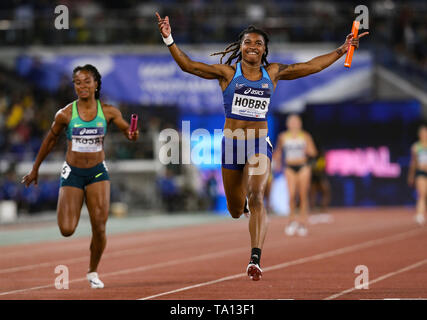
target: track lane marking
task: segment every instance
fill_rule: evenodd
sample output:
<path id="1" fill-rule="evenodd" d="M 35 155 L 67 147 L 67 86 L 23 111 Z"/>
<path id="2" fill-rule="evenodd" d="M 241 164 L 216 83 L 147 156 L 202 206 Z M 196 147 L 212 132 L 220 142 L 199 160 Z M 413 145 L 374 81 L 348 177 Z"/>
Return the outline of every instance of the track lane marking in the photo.
<path id="1" fill-rule="evenodd" d="M 417 228 L 406 232 L 400 233 L 396 235 L 385 237 L 379 239 L 371 240 L 354 245 L 349 246 L 302 258 L 263 268 L 263 272 L 271 271 L 281 269 L 292 266 L 331 257 L 365 248 L 394 241 L 401 240 L 416 235 L 420 234 L 425 230 Z M 169 291 L 156 294 L 138 299 L 139 300 L 147 300 L 156 298 L 200 287 L 206 286 L 217 283 L 235 279 L 247 276 L 246 272 L 232 275 L 217 279 L 184 287 Z"/>
<path id="2" fill-rule="evenodd" d="M 238 248 L 212 253 L 197 256 L 193 257 L 173 260 L 167 262 L 163 262 L 150 265 L 143 266 L 135 268 L 121 270 L 102 274 L 101 278 L 112 276 L 121 275 L 131 273 L 144 271 L 156 268 L 171 266 L 187 262 L 190 262 L 214 258 L 230 254 L 233 254 L 240 251 L 247 250 L 247 246 Z M 0 296 L 31 291 L 53 287 L 54 287 L 54 284 L 50 284 L 48 285 L 38 286 L 34 287 L 15 290 L 3 292 L 0 292 Z M 86 277 L 82 277 L 74 280 L 70 280 L 69 283 L 74 283 L 83 281 L 87 281 Z"/>
<path id="3" fill-rule="evenodd" d="M 373 280 L 368 282 L 370 284 L 368 285 L 374 284 L 381 281 L 396 275 L 416 268 L 422 266 L 422 265 L 427 263 L 427 258 L 418 262 L 405 267 L 393 272 L 388 273 Z M 327 297 L 322 300 L 332 300 L 337 298 L 341 296 L 352 292 L 359 289 L 355 288 L 350 288 L 348 289 L 335 294 Z"/>
<path id="4" fill-rule="evenodd" d="M 403 239 L 420 234 L 425 230 L 419 228 L 394 235 L 372 240 L 338 249 L 333 250 L 307 257 L 298 259 L 264 268 L 263 267 L 263 272 L 275 270 L 307 262 L 313 261 L 353 251 L 366 247 L 370 247 L 376 245 Z M 156 268 L 171 266 L 191 261 L 196 261 L 208 259 L 237 252 L 244 250 L 247 250 L 247 246 L 233 249 L 187 258 L 173 260 L 156 264 L 122 270 L 103 274 L 101 278 L 144 271 Z M 139 300 L 146 300 L 170 294 L 216 283 L 234 279 L 246 276 L 246 273 L 241 273 L 194 285 L 138 299 Z M 54 287 L 54 284 L 47 284 L 49 285 L 38 286 L 27 288 L 3 292 L 0 292 L 0 296 L 37 290 Z M 83 281 L 87 281 L 86 277 L 82 277 L 74 280 L 70 280 L 69 283 L 74 283 Z M 279 246 L 284 244 L 280 241 L 279 241 Z"/>

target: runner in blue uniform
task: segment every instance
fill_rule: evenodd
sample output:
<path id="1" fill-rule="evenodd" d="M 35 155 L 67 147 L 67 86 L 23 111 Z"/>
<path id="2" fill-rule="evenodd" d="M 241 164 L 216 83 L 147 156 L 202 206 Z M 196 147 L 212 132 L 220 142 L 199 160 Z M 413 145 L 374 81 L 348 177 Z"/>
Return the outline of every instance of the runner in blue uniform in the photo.
<path id="1" fill-rule="evenodd" d="M 267 59 L 269 38 L 264 31 L 251 26 L 241 32 L 237 41 L 229 45 L 223 52 L 215 53 L 221 55 L 220 64 L 211 65 L 194 61 L 181 51 L 173 40 L 169 21 L 169 17 L 161 18 L 157 12 L 158 26 L 164 42 L 168 47 L 173 58 L 182 70 L 205 79 L 218 79 L 223 94 L 225 113 L 224 137 L 222 144 L 222 174 L 228 210 L 233 218 L 238 218 L 245 212 L 249 217 L 249 229 L 251 240 L 251 252 L 250 261 L 246 269 L 249 277 L 255 281 L 260 280 L 262 273 L 260 265 L 261 252 L 267 230 L 267 214 L 264 205 L 264 195 L 270 172 L 272 149 L 268 136 L 267 118 L 270 100 L 279 80 L 290 80 L 306 76 L 318 72 L 327 67 L 344 55 L 351 44 L 358 48 L 358 39 L 368 33 L 364 33 L 353 39 L 353 34 L 348 35 L 344 44 L 332 52 L 315 58 L 307 62 L 288 65 L 277 63 L 269 63 Z M 223 65 L 222 61 L 226 54 L 230 54 Z"/>

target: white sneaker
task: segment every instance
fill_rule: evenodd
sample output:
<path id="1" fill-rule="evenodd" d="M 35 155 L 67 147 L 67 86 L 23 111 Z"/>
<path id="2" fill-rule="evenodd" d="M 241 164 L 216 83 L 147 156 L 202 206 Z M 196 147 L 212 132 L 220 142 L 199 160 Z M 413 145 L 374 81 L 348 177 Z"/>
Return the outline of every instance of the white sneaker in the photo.
<path id="1" fill-rule="evenodd" d="M 294 221 L 293 221 L 285 227 L 285 234 L 289 236 L 293 236 L 297 230 L 298 228 L 298 222 Z"/>
<path id="2" fill-rule="evenodd" d="M 91 286 L 91 288 L 96 289 L 100 289 L 104 288 L 104 284 L 103 283 L 99 278 L 97 272 L 92 272 L 87 274 L 87 278 Z"/>
<path id="3" fill-rule="evenodd" d="M 416 214 L 415 217 L 415 219 L 416 223 L 420 225 L 421 226 L 423 226 L 425 223 L 425 219 L 424 215 L 420 214 Z"/>
<path id="4" fill-rule="evenodd" d="M 297 230 L 297 234 L 302 237 L 303 237 L 307 236 L 308 232 L 306 227 L 301 225 Z"/>

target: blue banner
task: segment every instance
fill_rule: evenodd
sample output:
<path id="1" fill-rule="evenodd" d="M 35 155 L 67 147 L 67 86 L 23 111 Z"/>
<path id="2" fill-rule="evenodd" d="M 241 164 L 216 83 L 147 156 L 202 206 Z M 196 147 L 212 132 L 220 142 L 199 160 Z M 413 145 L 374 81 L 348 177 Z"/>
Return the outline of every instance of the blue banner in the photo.
<path id="1" fill-rule="evenodd" d="M 182 71 L 167 51 L 157 54 L 120 54 L 62 55 L 22 56 L 17 59 L 17 69 L 20 74 L 30 79 L 42 87 L 53 91 L 57 89 L 62 81 L 71 81 L 72 70 L 77 66 L 89 63 L 95 65 L 102 75 L 102 96 L 111 100 L 137 104 L 152 105 L 176 105 L 186 111 L 200 113 L 217 113 L 223 110 L 222 94 L 217 80 L 206 80 Z M 308 100 L 313 101 L 336 97 L 342 100 L 360 94 L 363 90 L 372 69 L 372 60 L 370 55 L 360 53 L 354 57 L 351 69 L 345 68 L 342 59 L 319 73 L 303 78 L 291 81 L 280 81 L 273 96 L 270 106 L 270 110 L 293 108 Z M 317 51 L 306 51 L 302 52 L 277 54 L 269 57 L 269 61 L 288 64 L 306 61 L 322 53 Z M 189 54 L 193 60 L 200 61 L 211 64 L 219 62 L 217 57 L 209 57 L 209 52 Z"/>

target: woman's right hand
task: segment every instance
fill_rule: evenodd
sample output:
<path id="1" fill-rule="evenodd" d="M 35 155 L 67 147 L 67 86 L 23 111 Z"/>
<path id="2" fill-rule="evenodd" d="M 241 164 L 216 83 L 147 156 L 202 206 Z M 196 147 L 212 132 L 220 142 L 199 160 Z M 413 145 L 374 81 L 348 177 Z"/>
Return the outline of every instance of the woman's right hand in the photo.
<path id="1" fill-rule="evenodd" d="M 29 187 L 32 182 L 34 181 L 35 186 L 39 185 L 38 184 L 38 171 L 33 169 L 28 174 L 23 177 L 21 183 L 22 183 L 27 187 Z"/>
<path id="2" fill-rule="evenodd" d="M 158 26 L 163 38 L 167 38 L 171 33 L 171 29 L 169 21 L 169 17 L 167 15 L 163 20 L 160 16 L 156 11 L 156 15 L 158 19 Z"/>

